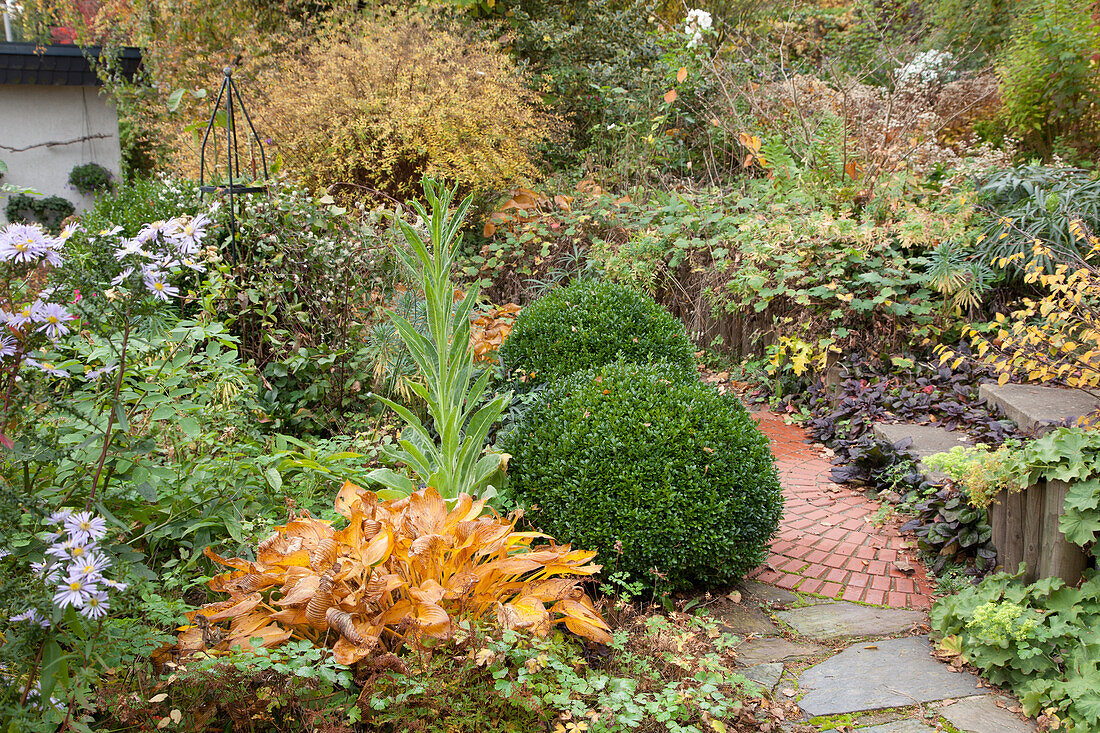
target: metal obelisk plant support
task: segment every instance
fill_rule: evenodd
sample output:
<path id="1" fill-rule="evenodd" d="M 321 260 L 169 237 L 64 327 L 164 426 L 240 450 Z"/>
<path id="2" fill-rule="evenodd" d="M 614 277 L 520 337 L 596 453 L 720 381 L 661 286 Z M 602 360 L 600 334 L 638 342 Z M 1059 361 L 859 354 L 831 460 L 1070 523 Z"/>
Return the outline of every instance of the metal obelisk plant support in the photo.
<path id="1" fill-rule="evenodd" d="M 268 172 L 264 148 L 232 77 L 232 67 L 225 67 L 223 82 L 216 101 L 204 136 L 200 153 L 200 195 L 225 193 L 228 199 L 228 208 L 231 257 L 238 259 L 236 243 L 237 195 L 265 192 Z M 249 141 L 250 151 L 253 145 L 259 150 L 263 171 L 262 183 L 246 185 L 242 182 L 240 168 L 240 154 L 238 146 L 236 119 L 234 111 L 236 105 L 248 125 L 251 136 Z M 212 164 L 211 186 L 206 184 L 207 146 L 224 99 L 226 138 L 226 185 L 217 185 L 214 179 L 217 163 Z M 252 169 L 251 178 L 254 183 L 256 176 L 254 152 L 251 156 Z"/>

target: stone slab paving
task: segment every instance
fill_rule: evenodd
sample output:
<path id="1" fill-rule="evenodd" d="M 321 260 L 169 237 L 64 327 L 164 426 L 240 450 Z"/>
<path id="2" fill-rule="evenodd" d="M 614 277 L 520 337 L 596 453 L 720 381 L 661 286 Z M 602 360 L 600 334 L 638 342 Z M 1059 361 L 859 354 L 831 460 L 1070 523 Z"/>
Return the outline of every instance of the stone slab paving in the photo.
<path id="1" fill-rule="evenodd" d="M 915 625 L 925 621 L 925 614 L 919 611 L 898 609 L 878 608 L 846 602 L 834 602 L 794 609 L 775 614 L 801 635 L 816 641 L 826 641 L 850 637 L 866 637 L 888 636 L 911 631 Z"/>
<path id="2" fill-rule="evenodd" d="M 900 608 L 926 609 L 930 607 L 932 586 L 908 539 L 901 537 L 894 525 L 879 528 L 874 521 L 880 505 L 853 490 L 833 483 L 829 478 L 832 467 L 827 454 L 807 443 L 805 430 L 785 424 L 780 414 L 758 411 L 755 416 L 762 431 L 770 438 L 785 496 L 784 515 L 767 563 L 753 572 L 753 579 L 785 589 L 839 599 Z M 898 561 L 913 571 L 907 572 L 897 566 Z"/>
<path id="3" fill-rule="evenodd" d="M 740 605 L 730 610 L 716 614 L 714 618 L 725 631 L 740 636 L 744 636 L 752 634 L 763 635 L 775 635 L 779 633 L 779 629 L 769 616 L 758 605 L 750 603 L 745 605 Z"/>
<path id="4" fill-rule="evenodd" d="M 1026 722 L 1008 710 L 997 705 L 999 699 L 1005 706 L 1013 703 L 1006 698 L 987 695 L 964 698 L 942 708 L 937 712 L 962 733 L 1033 733 L 1038 727 L 1030 721 Z"/>
<path id="5" fill-rule="evenodd" d="M 1016 422 L 1021 429 L 1031 430 L 1045 423 L 1060 422 L 1067 419 L 1073 420 L 1096 410 L 1100 405 L 1100 399 L 1084 391 L 1072 388 L 1025 384 L 1000 384 L 990 383 L 979 386 L 979 396 L 991 404 L 999 406 L 1008 418 Z"/>
<path id="6" fill-rule="evenodd" d="M 934 733 L 937 729 L 933 727 L 914 719 L 906 719 L 882 724 L 859 728 L 852 729 L 852 733 Z"/>
<path id="7" fill-rule="evenodd" d="M 880 423 L 873 424 L 872 430 L 876 438 L 894 444 L 909 438 L 912 442 L 906 450 L 922 460 L 932 455 L 950 450 L 959 446 L 972 446 L 973 442 L 963 431 L 950 431 L 936 424 L 898 423 Z M 942 482 L 947 476 L 941 471 L 929 472 L 921 462 L 920 467 L 928 479 L 934 482 Z"/>
<path id="8" fill-rule="evenodd" d="M 817 644 L 794 642 L 782 637 L 749 639 L 736 648 L 737 663 L 746 666 L 772 662 L 780 662 L 810 657 L 817 655 L 825 651 L 825 647 Z"/>
<path id="9" fill-rule="evenodd" d="M 784 671 L 784 665 L 780 663 L 766 663 L 748 667 L 740 670 L 740 673 L 750 680 L 758 684 L 768 692 L 772 692 L 780 680 Z"/>
<path id="10" fill-rule="evenodd" d="M 908 450 L 922 459 L 937 453 L 948 451 L 955 447 L 973 445 L 973 441 L 962 431 L 950 431 L 938 425 L 913 423 L 880 423 L 873 424 L 872 431 L 877 438 L 895 444 L 907 438 L 913 439 Z"/>
<path id="11" fill-rule="evenodd" d="M 799 596 L 795 593 L 769 584 L 751 580 L 742 580 L 736 588 L 742 595 L 758 603 L 775 607 L 789 606 L 799 602 Z"/>
<path id="12" fill-rule="evenodd" d="M 956 671 L 930 656 L 931 646 L 927 637 L 907 637 L 853 645 L 826 661 L 807 669 L 799 676 L 798 687 L 804 694 L 798 704 L 807 716 L 825 716 L 926 703 L 940 700 L 985 694 L 985 688 L 979 687 L 977 677 L 969 673 Z"/>

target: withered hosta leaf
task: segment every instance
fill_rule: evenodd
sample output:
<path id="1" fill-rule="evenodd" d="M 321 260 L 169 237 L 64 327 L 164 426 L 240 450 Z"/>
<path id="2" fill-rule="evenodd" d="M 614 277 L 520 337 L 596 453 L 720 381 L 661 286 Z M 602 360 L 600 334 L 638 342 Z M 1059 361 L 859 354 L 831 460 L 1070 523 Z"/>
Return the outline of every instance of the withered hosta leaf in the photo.
<path id="1" fill-rule="evenodd" d="M 265 646 L 275 646 L 295 637 L 331 646 L 336 662 L 351 665 L 371 655 L 389 655 L 403 644 L 450 639 L 455 620 L 495 619 L 500 626 L 545 636 L 553 623 L 562 623 L 574 633 L 604 644 L 610 641 L 610 630 L 580 586 L 583 577 L 598 572 L 593 553 L 557 544 L 539 532 L 515 532 L 516 513 L 508 520 L 485 508 L 485 502 L 462 494 L 450 508 L 433 488 L 425 489 L 398 500 L 382 501 L 373 493 L 346 482 L 336 496 L 336 511 L 349 522 L 341 530 L 304 512 L 278 528 L 257 547 L 257 562 L 205 552 L 214 562 L 232 569 L 209 580 L 210 589 L 230 596 L 189 613 L 192 620 L 203 614 L 206 626 L 183 628 L 175 650 L 182 656 L 201 650 L 226 651 L 235 646 L 248 647 L 250 639 L 259 638 Z"/>

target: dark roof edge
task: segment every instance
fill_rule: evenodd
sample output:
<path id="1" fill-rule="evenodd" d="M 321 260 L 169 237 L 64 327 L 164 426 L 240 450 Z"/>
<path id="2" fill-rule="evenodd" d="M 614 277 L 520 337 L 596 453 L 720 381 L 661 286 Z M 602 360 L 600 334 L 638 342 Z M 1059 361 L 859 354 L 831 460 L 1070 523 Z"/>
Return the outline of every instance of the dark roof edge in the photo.
<path id="1" fill-rule="evenodd" d="M 0 41 L 0 54 L 13 55 L 71 57 L 86 57 L 85 51 L 90 52 L 91 57 L 98 58 L 102 51 L 102 47 L 97 45 L 83 47 L 75 44 L 45 44 L 41 45 L 30 43 Z M 142 49 L 135 47 L 120 47 L 120 58 L 130 60 L 140 60 L 142 56 Z"/>
<path id="2" fill-rule="evenodd" d="M 69 44 L 38 45 L 33 43 L 16 43 L 0 42 L 0 84 L 60 85 L 67 86 L 97 86 L 102 83 L 93 67 L 103 52 L 102 46 L 80 46 Z M 142 51 L 138 48 L 121 46 L 118 50 L 119 69 L 124 77 L 133 79 L 142 63 Z"/>

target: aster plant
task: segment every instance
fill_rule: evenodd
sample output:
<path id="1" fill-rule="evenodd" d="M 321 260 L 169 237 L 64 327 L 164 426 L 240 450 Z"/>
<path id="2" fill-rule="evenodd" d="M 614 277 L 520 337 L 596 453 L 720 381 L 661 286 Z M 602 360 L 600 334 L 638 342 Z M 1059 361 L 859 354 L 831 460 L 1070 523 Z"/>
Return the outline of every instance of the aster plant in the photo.
<path id="1" fill-rule="evenodd" d="M 38 653 L 24 673 L 6 676 L 0 669 L 0 679 L 18 692 L 21 707 L 36 711 L 47 719 L 62 719 L 88 706 L 79 685 L 72 683 L 96 663 L 95 642 L 102 637 L 102 626 L 110 611 L 110 592 L 126 590 L 126 584 L 110 578 L 113 563 L 102 543 L 108 533 L 107 520 L 90 512 L 62 509 L 50 515 L 46 522 L 49 529 L 38 536 L 44 547 L 39 561 L 31 562 L 29 568 L 32 579 L 24 611 L 8 616 L 10 626 L 33 636 Z"/>
<path id="2" fill-rule="evenodd" d="M 128 440 L 143 437 L 132 429 L 135 413 L 149 410 L 146 390 L 131 393 L 130 383 L 144 381 L 137 352 L 147 357 L 162 343 L 153 324 L 182 299 L 183 276 L 190 272 L 203 273 L 210 252 L 202 247 L 211 223 L 207 216 L 182 216 L 141 226 L 133 237 L 126 237 L 121 228 L 79 235 L 89 249 L 105 253 L 113 267 L 79 290 L 64 286 L 73 267 L 64 250 L 79 229 L 72 225 L 53 237 L 38 226 L 15 224 L 0 229 L 0 387 L 4 393 L 4 411 L 0 418 L 0 437 L 14 461 L 31 449 L 34 434 L 22 420 L 53 393 L 64 395 L 73 416 L 86 426 L 84 463 L 57 494 L 64 497 L 59 503 L 83 507 L 61 509 L 48 516 L 46 531 L 0 544 L 17 548 L 19 562 L 30 562 L 26 597 L 7 619 L 7 645 L 16 643 L 32 652 L 17 665 L 0 669 L 0 718 L 14 705 L 23 712 L 37 711 L 47 720 L 77 730 L 96 705 L 94 694 L 114 622 L 108 623 L 113 592 L 126 589 L 113 573 L 106 518 L 105 491 L 113 476 L 111 459 Z M 32 482 L 24 470 L 24 497 L 33 495 Z M 0 557 L 0 572 L 17 559 Z M 34 514 L 34 502 L 27 500 L 25 511 Z M 73 394 L 86 395 L 75 405 Z"/>
<path id="3" fill-rule="evenodd" d="M 30 373 L 40 373 L 50 378 L 67 379 L 82 372 L 85 379 L 96 380 L 111 373 L 117 375 L 116 387 L 121 386 L 120 365 L 124 365 L 126 348 L 134 345 L 130 337 L 134 317 L 146 315 L 158 305 L 181 298 L 178 282 L 183 272 L 205 272 L 203 242 L 211 224 L 210 218 L 201 214 L 145 224 L 133 238 L 121 237 L 122 227 L 85 235 L 95 246 L 113 251 L 118 273 L 94 292 L 83 295 L 77 290 L 53 284 L 64 280 L 65 246 L 78 230 L 77 225 L 66 226 L 58 236 L 52 236 L 39 225 L 11 224 L 0 230 L 0 365 L 0 384 L 5 400 L 0 421 L 0 443 L 10 449 L 20 410 L 17 389 Z M 105 333 L 121 334 L 120 345 L 112 345 L 109 337 L 100 363 L 82 364 L 79 359 L 64 358 L 61 343 L 77 325 L 91 334 L 101 327 Z"/>

